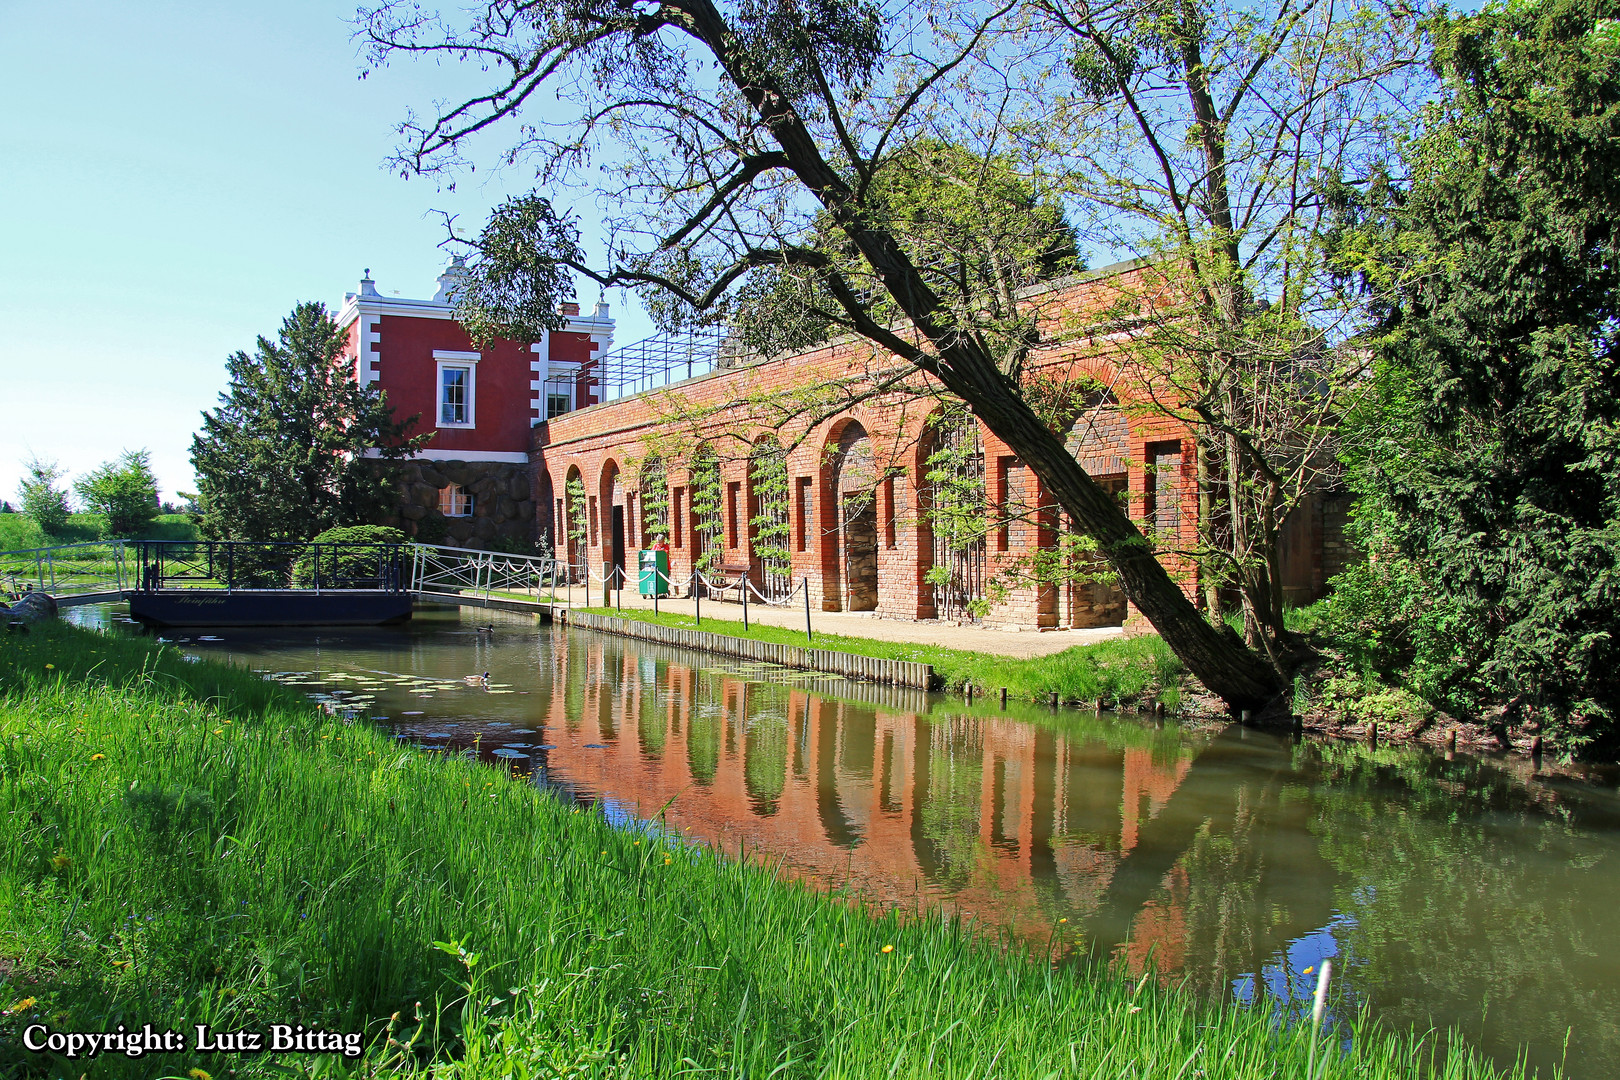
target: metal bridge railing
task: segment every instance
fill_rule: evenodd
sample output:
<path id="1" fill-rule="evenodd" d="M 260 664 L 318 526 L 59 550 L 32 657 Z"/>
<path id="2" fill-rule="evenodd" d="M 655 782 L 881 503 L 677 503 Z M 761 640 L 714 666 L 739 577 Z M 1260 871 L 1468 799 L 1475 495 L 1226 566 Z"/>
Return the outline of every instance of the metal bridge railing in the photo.
<path id="1" fill-rule="evenodd" d="M 39 591 L 58 597 L 77 595 L 121 592 L 133 585 L 134 564 L 127 551 L 124 540 L 73 544 L 0 552 L 0 587 L 13 596 L 30 591 Z"/>
<path id="2" fill-rule="evenodd" d="M 411 591 L 424 595 L 464 596 L 469 594 L 480 595 L 486 600 L 496 594 L 515 594 L 520 598 L 538 600 L 543 592 L 548 592 L 568 576 L 568 568 L 553 558 L 510 554 L 437 545 L 412 544 L 411 551 Z"/>

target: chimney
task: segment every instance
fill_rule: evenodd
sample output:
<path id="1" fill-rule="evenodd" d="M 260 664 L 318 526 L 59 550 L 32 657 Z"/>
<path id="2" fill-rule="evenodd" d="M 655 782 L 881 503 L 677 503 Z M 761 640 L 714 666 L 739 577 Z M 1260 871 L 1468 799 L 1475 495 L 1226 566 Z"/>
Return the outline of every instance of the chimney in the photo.
<path id="1" fill-rule="evenodd" d="M 561 315 L 576 317 L 580 315 L 580 305 L 576 302 L 565 302 L 561 304 Z"/>
<path id="2" fill-rule="evenodd" d="M 452 257 L 450 264 L 438 278 L 439 288 L 433 298 L 433 302 L 450 304 L 455 302 L 455 292 L 467 273 L 464 257 L 457 255 Z"/>

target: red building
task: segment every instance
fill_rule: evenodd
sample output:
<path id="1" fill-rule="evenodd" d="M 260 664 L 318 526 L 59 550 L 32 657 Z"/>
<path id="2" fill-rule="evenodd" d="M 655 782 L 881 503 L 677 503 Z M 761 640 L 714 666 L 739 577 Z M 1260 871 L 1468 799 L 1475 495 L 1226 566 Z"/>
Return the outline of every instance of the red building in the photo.
<path id="1" fill-rule="evenodd" d="M 1048 629 L 1119 624 L 1128 614 L 1118 589 L 1085 576 L 1096 560 L 1075 543 L 1072 523 L 1010 447 L 923 384 L 830 408 L 816 401 L 816 387 L 862 384 L 893 361 L 860 339 L 840 339 L 792 356 L 748 360 L 728 353 L 719 337 L 660 337 L 612 350 L 613 323 L 602 303 L 589 318 L 565 304 L 566 327 L 535 343 L 501 342 L 479 349 L 455 320 L 449 296 L 462 270 L 452 263 L 431 301 L 384 297 L 368 277 L 341 309 L 360 381 L 379 385 L 397 414 L 434 435 L 422 452 L 399 468 L 400 525 L 423 542 L 529 550 L 536 539 L 553 546 L 578 580 L 634 574 L 636 548 L 666 546 L 677 593 L 688 594 L 701 579 L 733 595 L 741 580 L 775 601 L 804 586 L 819 609 Z M 1189 431 L 1145 401 L 1152 375 L 1140 367 L 1113 315 L 1122 300 L 1154 286 L 1149 264 L 1130 262 L 1051 284 L 1032 294 L 1046 341 L 1027 364 L 1048 385 L 1077 387 L 1062 435 L 1077 460 L 1146 528 L 1171 573 L 1196 597 L 1197 568 L 1178 552 L 1197 547 L 1199 502 Z M 1315 599 L 1348 555 L 1341 536 L 1346 500 L 1323 493 L 1296 510 L 1284 528 L 1284 591 L 1292 603 Z M 1028 571 L 1036 559 L 1056 555 L 1074 576 L 1042 584 Z M 941 513 L 948 497 L 962 502 L 952 514 Z"/>
<path id="2" fill-rule="evenodd" d="M 347 293 L 338 317 L 349 336 L 349 350 L 359 382 L 380 387 L 399 420 L 415 418 L 413 433 L 432 433 L 427 445 L 397 472 L 401 494 L 400 524 L 421 540 L 481 547 L 512 546 L 527 549 L 535 538 L 536 510 L 530 484 L 530 429 L 550 417 L 598 403 L 594 363 L 611 348 L 614 326 L 606 304 L 597 304 L 591 316 L 579 316 L 578 305 L 565 305 L 566 326 L 533 343 L 502 341 L 478 347 L 454 318 L 450 295 L 461 272 L 459 258 L 440 276 L 437 294 L 426 300 L 383 295 L 367 273 L 357 293 Z"/>

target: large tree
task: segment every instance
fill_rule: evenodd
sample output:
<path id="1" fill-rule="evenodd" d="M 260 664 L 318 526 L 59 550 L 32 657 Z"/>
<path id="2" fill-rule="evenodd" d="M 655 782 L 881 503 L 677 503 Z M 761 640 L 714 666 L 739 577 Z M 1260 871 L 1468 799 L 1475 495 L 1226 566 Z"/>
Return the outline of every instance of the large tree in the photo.
<path id="1" fill-rule="evenodd" d="M 1154 259 L 1159 272 L 1119 305 L 1132 333 L 1122 347 L 1147 383 L 1147 408 L 1182 420 L 1194 433 L 1202 534 L 1198 555 L 1209 615 L 1221 617 L 1223 586 L 1239 597 L 1247 641 L 1285 669 L 1291 642 L 1283 624 L 1280 537 L 1285 518 L 1314 491 L 1332 483 L 1342 419 L 1364 390 L 1368 352 L 1357 339 L 1367 326 L 1364 300 L 1346 291 L 1326 259 L 1337 190 L 1360 187 L 1384 173 L 1432 86 L 1422 65 L 1423 43 L 1417 9 L 1401 2 L 1308 0 L 1032 0 L 1034 19 L 1046 32 L 1043 77 L 1026 81 L 1017 130 L 1083 214 L 1083 226 L 1100 244 Z"/>
<path id="2" fill-rule="evenodd" d="M 115 537 L 134 537 L 155 520 L 159 510 L 157 479 L 150 468 L 150 452 L 143 450 L 126 451 L 113 461 L 106 462 L 76 482 L 75 487 L 87 511 L 104 515 L 106 533 Z"/>
<path id="3" fill-rule="evenodd" d="M 1620 5 L 1610 0 L 1546 0 L 1538 4 L 1493 5 L 1475 16 L 1435 19 L 1435 67 L 1445 91 L 1407 155 L 1411 178 L 1349 204 L 1343 255 L 1387 302 L 1379 345 L 1378 398 L 1361 419 L 1376 441 L 1354 459 L 1364 522 L 1375 541 L 1389 546 L 1384 587 L 1399 586 L 1399 558 L 1411 559 L 1406 656 L 1421 665 L 1426 689 L 1446 705 L 1471 712 L 1504 706 L 1504 721 L 1533 720 L 1571 745 L 1616 735 L 1620 710 L 1620 32 Z"/>
<path id="4" fill-rule="evenodd" d="M 392 508 L 392 487 L 366 452 L 387 460 L 408 456 L 426 437 L 407 437 L 414 419 L 399 423 L 379 390 L 358 383 L 351 362 L 344 360 L 345 334 L 321 303 L 299 304 L 284 321 L 276 342 L 260 336 L 255 356 L 237 351 L 226 360 L 230 384 L 217 409 L 203 415 L 202 430 L 192 438 L 191 458 L 197 477 L 201 530 L 209 538 L 302 541 L 335 526 L 368 524 Z"/>
<path id="5" fill-rule="evenodd" d="M 1020 46 L 1013 38 L 1015 3 L 880 6 L 855 0 L 716 4 L 713 0 L 577 0 L 564 4 L 497 0 L 453 23 L 400 3 L 364 11 L 360 21 L 376 64 L 404 55 L 464 60 L 498 75 L 490 91 L 424 119 L 407 120 L 398 164 L 407 171 L 454 169 L 477 134 L 510 120 L 519 136 L 507 159 L 531 162 L 546 185 L 596 179 L 598 165 L 623 183 L 604 192 L 621 211 L 608 261 L 587 261 L 573 225 L 539 194 L 520 201 L 539 262 L 571 269 L 603 284 L 651 290 L 699 313 L 715 306 L 758 271 L 811 274 L 834 326 L 859 334 L 964 400 L 985 425 L 1010 446 L 1108 558 L 1124 590 L 1205 685 L 1237 709 L 1263 709 L 1285 698 L 1286 676 L 1224 626 L 1205 621 L 1110 494 L 1088 476 L 1024 396 L 1024 362 L 1036 342 L 1026 311 L 983 302 L 976 279 L 940 271 L 904 245 L 874 177 L 884 162 L 903 149 L 941 138 L 988 161 L 1000 148 L 1003 110 L 964 104 L 987 85 L 1009 86 Z M 839 232 L 855 260 L 844 260 L 802 241 L 820 219 Z M 879 292 L 900 318 L 889 321 L 873 309 Z M 516 318 L 505 332 L 523 338 L 533 330 Z M 553 280 L 538 275 L 534 287 L 542 296 Z M 555 128 L 556 96 L 568 121 Z"/>

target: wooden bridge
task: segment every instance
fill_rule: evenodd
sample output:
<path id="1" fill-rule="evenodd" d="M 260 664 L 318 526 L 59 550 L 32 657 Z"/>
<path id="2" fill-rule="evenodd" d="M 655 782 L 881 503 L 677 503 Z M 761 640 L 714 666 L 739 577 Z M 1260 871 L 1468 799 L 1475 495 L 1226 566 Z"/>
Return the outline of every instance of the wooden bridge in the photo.
<path id="1" fill-rule="evenodd" d="M 532 613 L 548 620 L 553 617 L 557 589 L 581 590 L 579 569 L 547 558 L 429 545 L 276 543 L 236 541 L 131 541 L 64 545 L 0 553 L 0 587 L 16 596 L 31 590 L 50 594 L 61 607 L 127 601 L 133 617 L 155 625 L 325 625 L 377 625 L 407 620 L 418 603 L 451 604 Z"/>

